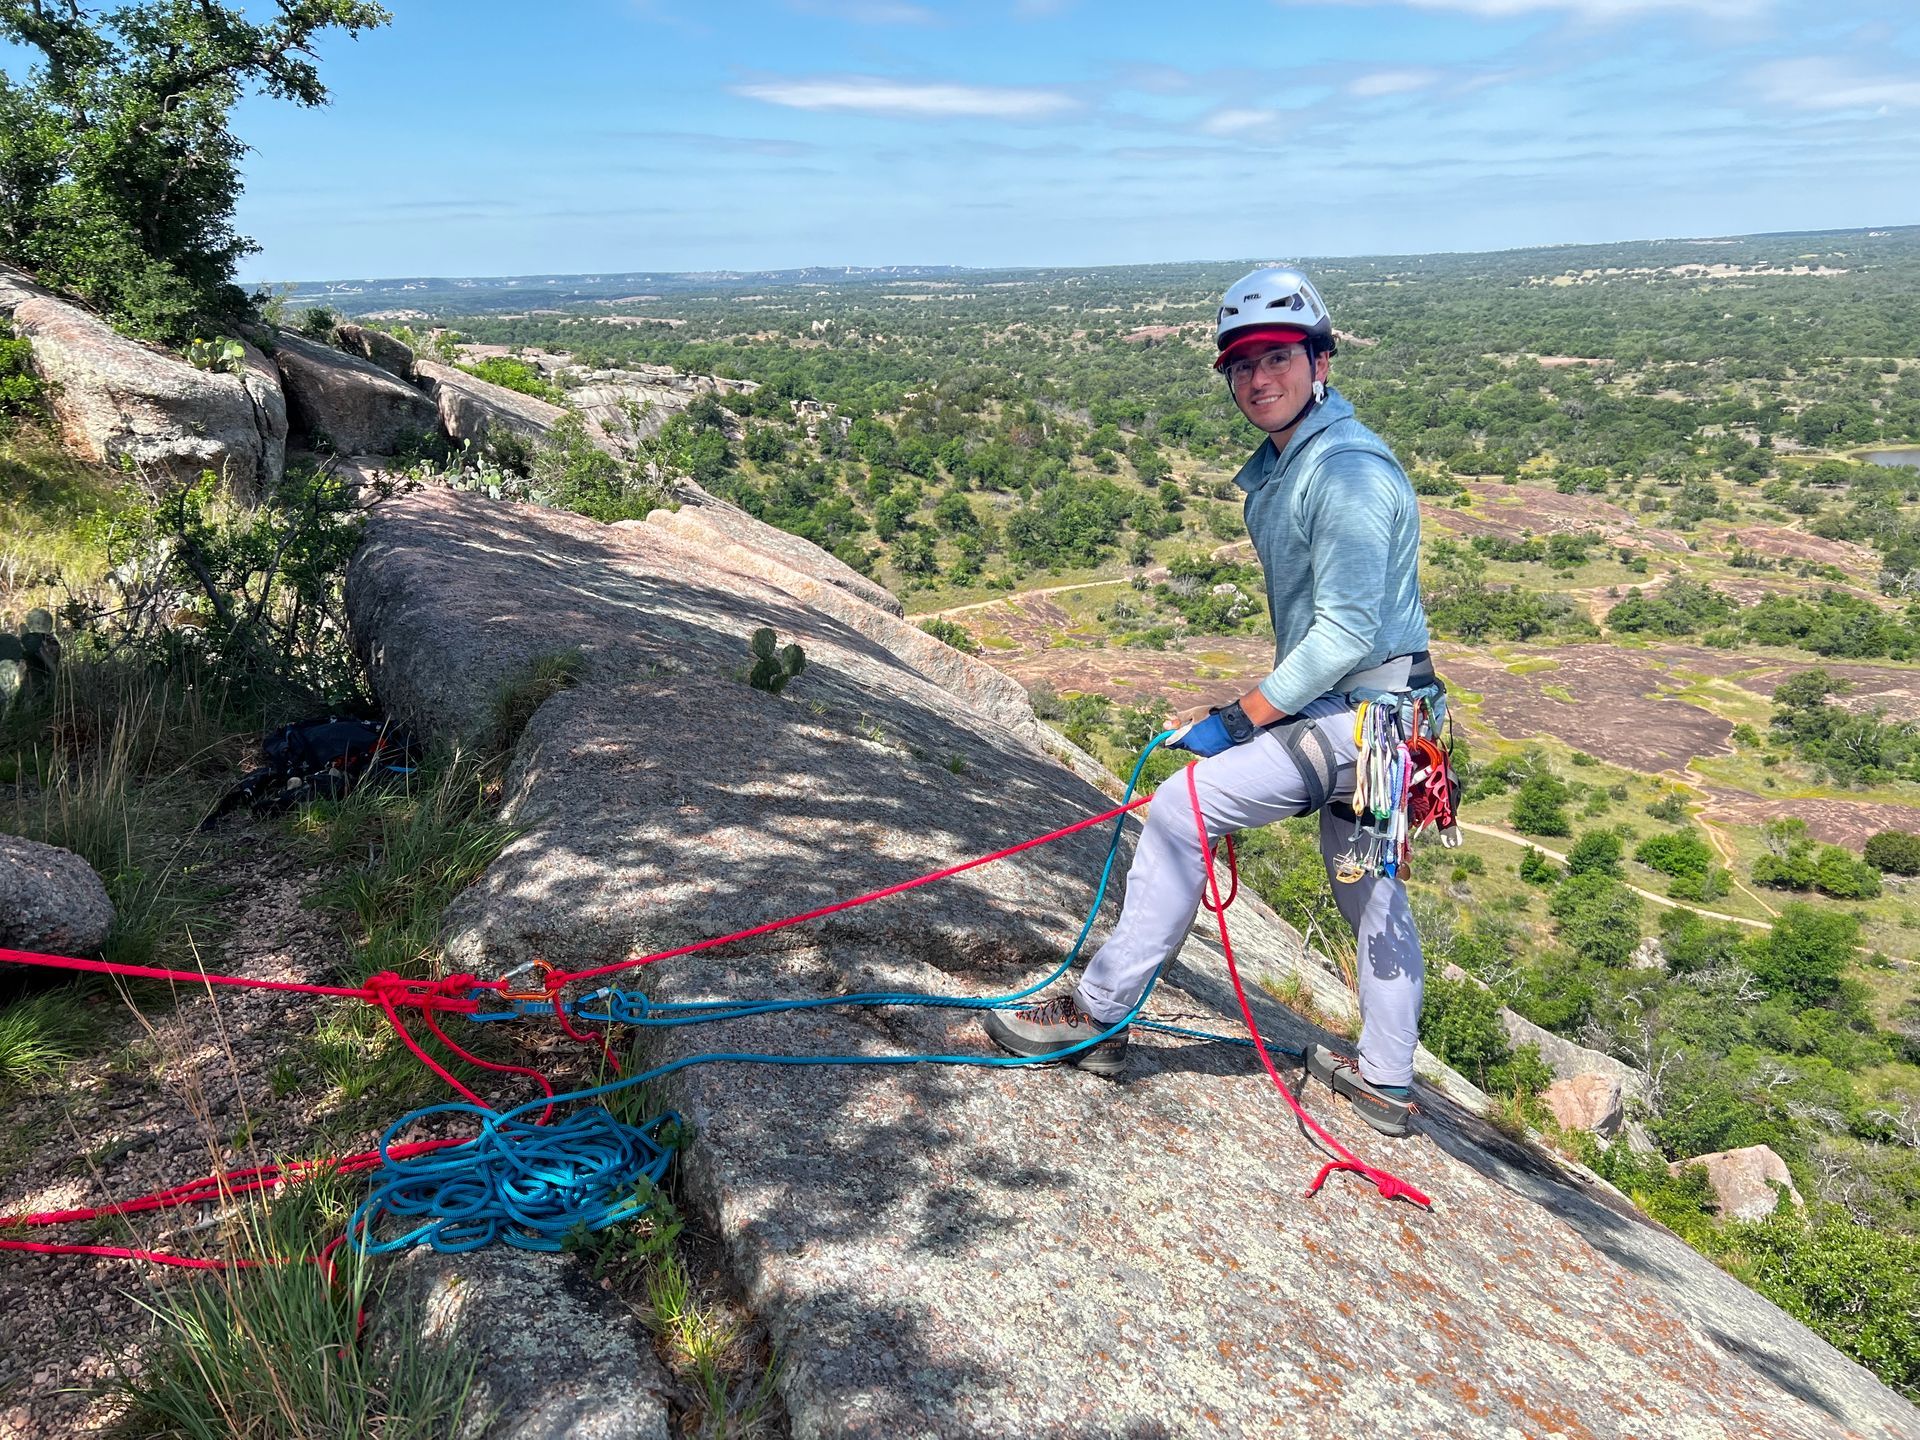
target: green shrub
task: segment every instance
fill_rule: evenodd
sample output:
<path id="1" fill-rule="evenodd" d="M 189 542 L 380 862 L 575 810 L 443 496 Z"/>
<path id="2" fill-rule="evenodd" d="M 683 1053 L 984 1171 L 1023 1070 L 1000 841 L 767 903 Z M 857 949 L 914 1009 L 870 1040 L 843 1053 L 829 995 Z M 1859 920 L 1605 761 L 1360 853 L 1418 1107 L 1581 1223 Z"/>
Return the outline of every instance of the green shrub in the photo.
<path id="1" fill-rule="evenodd" d="M 1890 830 L 1876 833 L 1867 840 L 1863 853 L 1864 860 L 1882 872 L 1905 876 L 1920 875 L 1920 836 L 1909 832 Z"/>
<path id="2" fill-rule="evenodd" d="M 606 523 L 627 519 L 642 519 L 671 499 L 663 487 L 637 468 L 600 448 L 591 438 L 581 417 L 571 412 L 556 422 L 531 457 L 531 478 L 536 492 L 545 502 Z"/>
<path id="3" fill-rule="evenodd" d="M 495 356 L 470 364 L 460 364 L 458 368 L 489 383 L 562 406 L 566 400 L 565 392 L 548 381 L 537 367 L 521 359 L 509 356 Z"/>
<path id="4" fill-rule="evenodd" d="M 11 325 L 0 319 L 0 440 L 9 435 L 20 420 L 40 415 L 44 397 L 43 386 L 33 371 L 31 342 L 14 337 Z"/>
<path id="5" fill-rule="evenodd" d="M 932 617 L 920 623 L 921 630 L 948 645 L 967 654 L 978 655 L 982 648 L 967 629 L 956 622 L 939 617 Z"/>
<path id="6" fill-rule="evenodd" d="M 1547 837 L 1563 837 L 1572 835 L 1572 828 L 1564 807 L 1571 794 L 1565 783 L 1542 767 L 1529 775 L 1516 796 L 1510 811 L 1510 820 L 1514 828 L 1522 833 Z"/>
<path id="7" fill-rule="evenodd" d="M 1704 877 L 1713 863 L 1714 853 L 1708 842 L 1695 831 L 1687 830 L 1654 835 L 1638 844 L 1633 852 L 1635 860 L 1671 877 Z"/>
<path id="8" fill-rule="evenodd" d="M 1595 872 L 1610 875 L 1619 875 L 1624 846 L 1619 834 L 1611 830 L 1595 830 L 1583 834 L 1568 853 L 1568 871 L 1576 875 Z"/>
<path id="9" fill-rule="evenodd" d="M 1563 876 L 1562 868 L 1536 848 L 1530 845 L 1524 847 L 1518 864 L 1518 875 L 1525 883 L 1547 886 L 1557 883 Z"/>
<path id="10" fill-rule="evenodd" d="M 1920 1404 L 1920 1237 L 1893 1233 L 1854 1222 L 1837 1211 L 1806 1218 L 1793 1207 L 1783 1204 L 1769 1220 L 1729 1226 L 1717 1247 L 1730 1263 L 1735 1261 L 1752 1286 L 1913 1401 Z"/>

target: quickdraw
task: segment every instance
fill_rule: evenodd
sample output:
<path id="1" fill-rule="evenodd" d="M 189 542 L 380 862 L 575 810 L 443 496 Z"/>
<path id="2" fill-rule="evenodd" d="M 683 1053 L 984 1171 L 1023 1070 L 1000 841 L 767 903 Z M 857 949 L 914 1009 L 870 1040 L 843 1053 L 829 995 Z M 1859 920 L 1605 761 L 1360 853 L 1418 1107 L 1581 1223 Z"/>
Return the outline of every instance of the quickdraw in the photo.
<path id="1" fill-rule="evenodd" d="M 1404 874 L 1411 863 L 1411 840 L 1417 835 L 1434 831 L 1448 849 L 1462 843 L 1456 816 L 1460 787 L 1450 765 L 1451 745 L 1441 743 L 1447 727 L 1447 699 L 1444 687 L 1437 683 L 1399 694 L 1377 693 L 1357 699 L 1353 736 L 1357 751 L 1354 793 L 1350 805 L 1356 819 L 1350 843 L 1335 865 L 1335 879 L 1350 884 L 1369 874 L 1391 879 Z"/>

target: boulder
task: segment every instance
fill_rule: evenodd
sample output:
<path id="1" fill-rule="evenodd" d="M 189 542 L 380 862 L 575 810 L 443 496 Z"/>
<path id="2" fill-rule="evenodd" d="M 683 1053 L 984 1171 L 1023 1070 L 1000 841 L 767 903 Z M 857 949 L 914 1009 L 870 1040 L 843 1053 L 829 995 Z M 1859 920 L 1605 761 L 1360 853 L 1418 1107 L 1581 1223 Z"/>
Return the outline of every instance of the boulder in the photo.
<path id="1" fill-rule="evenodd" d="M 504 429 L 531 441 L 539 441 L 567 412 L 561 406 L 490 383 L 444 363 L 417 359 L 414 372 L 422 389 L 436 404 L 442 428 L 453 441 L 480 443 L 491 429 Z"/>
<path id="2" fill-rule="evenodd" d="M 1779 1192 L 1775 1186 L 1784 1186 L 1787 1197 L 1796 1207 L 1804 1203 L 1785 1164 L 1773 1149 L 1763 1144 L 1708 1154 L 1673 1163 L 1669 1168 L 1676 1174 L 1685 1167 L 1697 1165 L 1705 1168 L 1723 1219 L 1759 1220 L 1773 1213 L 1778 1206 Z"/>
<path id="3" fill-rule="evenodd" d="M 86 861 L 68 850 L 0 833 L 0 947 L 63 955 L 91 955 L 99 951 L 111 928 L 115 913 L 103 882 Z"/>
<path id="4" fill-rule="evenodd" d="M 1553 1080 L 1542 1093 L 1541 1100 L 1562 1128 L 1584 1130 L 1609 1139 L 1619 1131 L 1623 1117 L 1623 1087 L 1619 1076 L 1591 1072 Z"/>
<path id="5" fill-rule="evenodd" d="M 1912 1432 L 1911 1405 L 1603 1187 L 1583 1186 L 1424 1086 L 1420 1135 L 1396 1143 L 1375 1135 L 1317 1085 L 1303 1100 L 1350 1148 L 1436 1197 L 1433 1212 L 1386 1200 L 1348 1174 L 1301 1200 L 1323 1163 L 1244 1046 L 1141 1028 L 1126 1078 L 963 1065 L 692 1065 L 658 1083 L 697 1136 L 679 1163 L 686 1204 L 721 1246 L 721 1262 L 783 1358 L 778 1381 L 795 1436 L 1497 1435 L 1890 1438 Z M 579 648 L 588 671 L 534 713 L 507 776 L 507 815 L 518 836 L 445 917 L 450 963 L 495 974 L 536 952 L 563 965 L 603 962 L 748 926 L 954 863 L 1106 808 L 1108 800 L 970 700 L 791 589 L 716 564 L 709 550 L 659 526 L 621 529 L 460 492 L 423 490 L 377 506 L 348 580 L 351 624 L 387 708 L 447 737 L 485 726 L 496 694 L 543 652 Z M 620 985 L 668 1000 L 840 994 L 874 988 L 985 998 L 1041 983 L 1080 927 L 1106 844 L 1091 830 L 887 900 L 626 974 Z M 645 1033 L 658 1061 L 716 1052 L 814 1057 L 994 1056 L 965 1010 L 899 1006 L 819 1009 Z M 1212 918 L 1204 914 L 1149 1003 L 1152 1018 L 1232 1037 L 1237 1013 Z M 1242 899 L 1228 912 L 1242 972 L 1323 974 L 1295 936 Z M 760 624 L 805 647 L 809 667 L 778 696 L 746 685 L 747 636 Z M 1279 1053 L 1325 1035 L 1250 987 L 1254 1014 Z"/>
<path id="6" fill-rule="evenodd" d="M 579 1266 L 564 1258 L 497 1247 L 469 1254 L 443 1255 L 423 1250 L 410 1251 L 385 1267 L 385 1287 L 374 1307 L 372 1345 L 393 1350 L 409 1342 L 455 1352 L 475 1367 L 459 1425 L 436 1432 L 460 1440 L 669 1440 L 667 1398 L 673 1387 L 636 1320 L 614 1298 L 588 1281 Z"/>
<path id="7" fill-rule="evenodd" d="M 1502 1008 L 1501 1019 L 1512 1046 L 1535 1045 L 1556 1077 L 1565 1079 L 1596 1074 L 1618 1084 L 1626 1098 L 1643 1097 L 1646 1092 L 1646 1077 L 1636 1068 L 1602 1052 L 1585 1047 L 1534 1024 L 1510 1009 Z"/>
<path id="8" fill-rule="evenodd" d="M 336 326 L 335 333 L 341 349 L 369 361 L 400 379 L 412 383 L 416 380 L 414 350 L 402 341 L 382 331 L 349 322 L 342 322 Z"/>
<path id="9" fill-rule="evenodd" d="M 0 264 L 0 312 L 32 346 L 34 369 L 47 384 L 47 402 L 69 449 L 86 460 L 106 464 L 130 463 L 153 482 L 188 482 L 211 469 L 236 493 L 250 496 L 277 483 L 283 470 L 287 435 L 287 408 L 274 367 L 249 345 L 240 374 L 198 369 L 162 349 L 123 337 L 96 316 L 54 295 L 17 270 Z"/>
<path id="10" fill-rule="evenodd" d="M 1658 936 L 1647 936 L 1635 949 L 1629 959 L 1630 967 L 1636 969 L 1666 969 L 1667 962 L 1664 948 Z"/>
<path id="11" fill-rule="evenodd" d="M 409 440 L 439 431 L 439 415 L 433 403 L 420 392 L 372 362 L 282 330 L 276 336 L 276 358 L 283 381 L 294 431 L 315 444 L 345 455 L 391 455 Z"/>
<path id="12" fill-rule="evenodd" d="M 658 510 L 649 515 L 645 524 L 673 532 L 781 586 L 791 584 L 794 577 L 810 578 L 841 589 L 872 607 L 896 617 L 904 616 L 904 605 L 884 587 L 814 544 L 755 518 L 738 507 L 718 499 L 690 480 L 678 486 L 681 503 L 677 510 Z"/>
<path id="13" fill-rule="evenodd" d="M 1533 1023 L 1509 1008 L 1501 1007 L 1500 1016 L 1512 1048 L 1533 1045 L 1556 1077 L 1563 1080 L 1595 1074 L 1619 1083 L 1624 1097 L 1641 1097 L 1646 1093 L 1646 1077 L 1635 1068 L 1602 1052 L 1582 1046 Z M 1486 989 L 1484 983 L 1456 964 L 1448 963 L 1442 972 L 1448 980 L 1465 980 Z"/>

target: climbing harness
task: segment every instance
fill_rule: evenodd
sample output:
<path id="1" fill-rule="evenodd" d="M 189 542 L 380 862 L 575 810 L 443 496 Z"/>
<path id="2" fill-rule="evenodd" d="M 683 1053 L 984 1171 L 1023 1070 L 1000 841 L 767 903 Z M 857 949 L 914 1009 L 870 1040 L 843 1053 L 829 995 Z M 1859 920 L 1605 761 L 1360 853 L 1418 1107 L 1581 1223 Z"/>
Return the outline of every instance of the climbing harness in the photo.
<path id="1" fill-rule="evenodd" d="M 1149 802 L 1133 795 L 1148 758 L 1173 732 L 1154 737 L 1136 763 L 1121 804 L 1109 811 L 954 866 L 745 930 L 570 973 L 538 960 L 491 981 L 464 974 L 429 983 L 381 973 L 356 987 L 308 985 L 0 950 L 0 960 L 186 984 L 238 986 L 359 999 L 379 1007 L 405 1047 L 464 1099 L 414 1110 L 389 1126 L 374 1150 L 346 1157 L 230 1172 L 100 1207 L 0 1217 L 0 1227 L 56 1225 L 214 1201 L 299 1180 L 321 1170 L 372 1174 L 371 1190 L 338 1238 L 313 1260 L 330 1270 L 330 1255 L 343 1240 L 370 1255 L 423 1244 L 456 1254 L 497 1241 L 532 1250 L 559 1250 L 571 1234 L 603 1230 L 646 1211 L 671 1162 L 680 1125 L 671 1111 L 631 1124 L 596 1102 L 699 1064 L 734 1063 L 786 1066 L 961 1065 L 1007 1068 L 1056 1062 L 1134 1025 L 1187 1038 L 1252 1047 L 1301 1126 L 1331 1155 L 1305 1193 L 1314 1195 L 1335 1171 L 1355 1171 L 1383 1195 L 1429 1207 L 1429 1199 L 1397 1177 L 1362 1162 L 1310 1117 L 1279 1075 L 1244 994 L 1224 914 L 1238 890 L 1231 837 L 1223 843 L 1234 887 L 1223 897 L 1190 765 L 1185 779 L 1206 872 L 1205 908 L 1215 915 L 1248 1039 L 1139 1018 L 1159 975 L 1125 1016 L 1067 1049 L 1038 1057 L 971 1054 L 803 1055 L 718 1051 L 688 1055 L 634 1074 L 621 1075 L 606 1034 L 615 1026 L 659 1027 L 701 1024 L 832 1006 L 916 1006 L 970 1009 L 1017 1008 L 1062 977 L 1078 957 L 1105 899 L 1126 815 Z M 1048 975 L 1024 989 L 995 997 L 959 997 L 917 992 L 874 992 L 793 1000 L 751 999 L 657 1004 L 638 991 L 607 984 L 569 999 L 568 986 L 769 933 L 920 887 L 1109 821 L 1113 827 L 1093 902 L 1066 956 Z M 591 1087 L 557 1094 L 537 1069 L 485 1061 L 449 1037 L 437 1018 L 445 1012 L 479 1024 L 553 1016 L 568 1036 L 597 1048 L 617 1077 Z M 542 1095 L 505 1111 L 492 1107 L 435 1058 L 411 1032 L 402 1012 L 413 1013 L 444 1051 L 483 1070 L 531 1078 Z M 199 1268 L 248 1268 L 259 1261 L 206 1259 L 141 1249 L 0 1239 L 0 1249 L 107 1255 Z M 468 1134 L 401 1143 L 402 1133 L 451 1123 L 471 1128 Z"/>

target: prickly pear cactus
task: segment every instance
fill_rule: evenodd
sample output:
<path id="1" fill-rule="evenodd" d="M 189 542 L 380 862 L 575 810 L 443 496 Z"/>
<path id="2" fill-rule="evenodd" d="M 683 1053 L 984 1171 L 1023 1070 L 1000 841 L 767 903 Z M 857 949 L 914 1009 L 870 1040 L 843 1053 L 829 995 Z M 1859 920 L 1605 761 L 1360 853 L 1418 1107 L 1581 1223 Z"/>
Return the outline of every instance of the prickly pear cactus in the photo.
<path id="1" fill-rule="evenodd" d="M 804 653 L 798 643 L 779 648 L 776 633 L 770 628 L 762 627 L 755 630 L 750 639 L 750 649 L 754 662 L 748 678 L 753 688 L 777 694 L 795 677 L 804 670 L 806 663 Z"/>
<path id="2" fill-rule="evenodd" d="M 0 708 L 4 708 L 22 695 L 51 684 L 57 669 L 61 651 L 51 614 L 40 607 L 29 612 L 20 632 L 0 631 Z"/>

